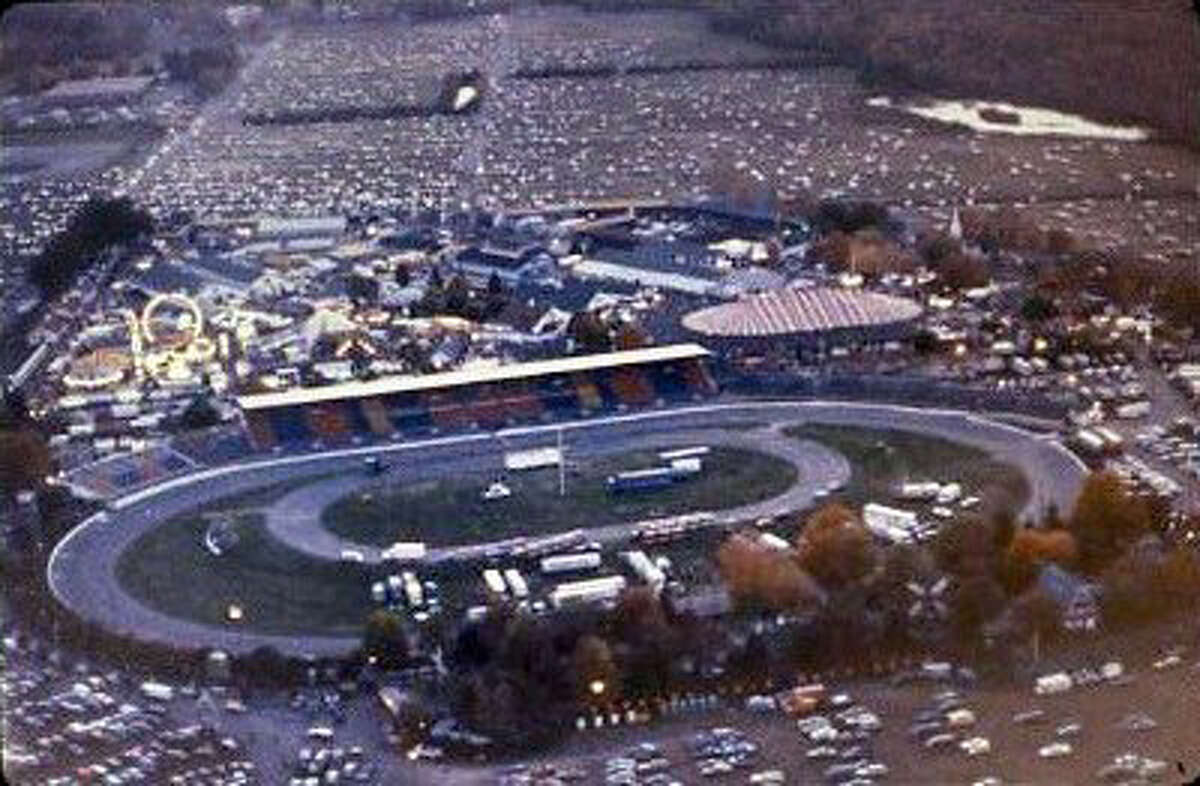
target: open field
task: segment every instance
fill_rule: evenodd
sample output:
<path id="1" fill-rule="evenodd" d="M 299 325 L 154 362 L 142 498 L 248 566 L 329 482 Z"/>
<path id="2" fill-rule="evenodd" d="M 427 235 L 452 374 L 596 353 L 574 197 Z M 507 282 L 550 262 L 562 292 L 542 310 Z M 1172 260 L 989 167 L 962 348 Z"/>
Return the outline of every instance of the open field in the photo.
<path id="1" fill-rule="evenodd" d="M 1025 504 L 1030 492 L 1027 481 L 1018 468 L 995 459 L 978 449 L 937 438 L 904 431 L 883 430 L 816 424 L 806 424 L 785 430 L 789 436 L 814 440 L 834 449 L 846 457 L 853 469 L 850 483 L 833 497 L 857 506 L 872 501 L 886 503 L 893 499 L 898 484 L 908 481 L 960 482 L 965 494 L 981 497 L 981 510 L 1005 508 L 1019 512 Z"/>
<path id="2" fill-rule="evenodd" d="M 567 473 L 567 497 L 558 496 L 558 472 L 553 468 L 510 474 L 504 480 L 514 493 L 508 499 L 484 501 L 480 494 L 492 478 L 457 478 L 392 489 L 365 497 L 359 493 L 335 502 L 324 512 L 324 523 L 333 532 L 352 541 L 381 546 L 400 540 L 424 540 L 438 544 L 481 542 L 519 535 L 531 535 L 616 524 L 637 519 L 735 507 L 782 493 L 796 481 L 796 472 L 786 461 L 760 453 L 732 448 L 716 448 L 706 457 L 701 475 L 660 490 L 610 495 L 604 487 L 604 478 L 619 471 L 661 464 L 653 450 L 581 461 Z"/>
<path id="3" fill-rule="evenodd" d="M 260 632 L 280 634 L 319 631 L 330 634 L 355 634 L 371 607 L 368 591 L 370 570 L 360 565 L 330 562 L 308 557 L 277 542 L 265 531 L 260 514 L 243 514 L 233 520 L 240 541 L 225 555 L 216 558 L 201 543 L 209 521 L 196 515 L 187 515 L 171 520 L 140 538 L 117 561 L 116 576 L 126 591 L 145 604 L 170 615 L 223 627 L 228 604 L 242 604 L 246 616 L 240 626 Z"/>

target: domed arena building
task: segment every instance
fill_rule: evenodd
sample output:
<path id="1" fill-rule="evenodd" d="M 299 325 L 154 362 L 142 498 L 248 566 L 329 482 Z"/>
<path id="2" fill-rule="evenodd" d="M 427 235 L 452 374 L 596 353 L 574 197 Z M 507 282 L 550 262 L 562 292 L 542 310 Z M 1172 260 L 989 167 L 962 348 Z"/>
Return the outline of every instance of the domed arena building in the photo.
<path id="1" fill-rule="evenodd" d="M 736 301 L 690 312 L 682 318 L 682 326 L 710 344 L 730 342 L 778 346 L 780 340 L 792 340 L 798 347 L 813 347 L 820 344 L 882 341 L 903 338 L 922 312 L 921 305 L 910 299 L 855 289 L 820 287 L 784 288 L 747 296 Z"/>

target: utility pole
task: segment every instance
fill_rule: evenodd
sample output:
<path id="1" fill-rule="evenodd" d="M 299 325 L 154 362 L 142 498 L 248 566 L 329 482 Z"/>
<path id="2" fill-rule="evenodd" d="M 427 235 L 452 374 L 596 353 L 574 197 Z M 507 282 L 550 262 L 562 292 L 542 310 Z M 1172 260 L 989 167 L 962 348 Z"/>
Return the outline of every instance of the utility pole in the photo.
<path id="1" fill-rule="evenodd" d="M 565 460 L 563 442 L 563 428 L 560 426 L 557 431 L 558 466 L 559 468 L 559 490 L 560 496 L 565 496 Z"/>

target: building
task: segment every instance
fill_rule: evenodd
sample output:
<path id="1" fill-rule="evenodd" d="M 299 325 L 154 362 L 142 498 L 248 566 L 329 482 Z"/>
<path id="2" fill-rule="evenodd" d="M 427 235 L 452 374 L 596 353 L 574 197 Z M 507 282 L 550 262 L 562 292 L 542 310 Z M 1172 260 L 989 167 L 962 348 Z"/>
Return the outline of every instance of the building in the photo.
<path id="1" fill-rule="evenodd" d="M 455 256 L 451 267 L 464 276 L 471 282 L 479 286 L 486 285 L 494 275 L 508 288 L 513 288 L 524 282 L 542 279 L 553 275 L 557 269 L 554 257 L 543 247 L 536 245 L 528 245 L 519 248 L 511 249 L 488 246 L 470 246 L 461 250 Z"/>
<path id="2" fill-rule="evenodd" d="M 1087 580 L 1053 563 L 1044 564 L 1038 575 L 1037 582 L 1038 588 L 1059 605 L 1062 626 L 1067 630 L 1080 631 L 1096 630 L 1100 614 L 1099 600 L 1100 596 L 1100 588 L 1098 584 Z"/>
<path id="3" fill-rule="evenodd" d="M 734 302 L 697 310 L 685 315 L 682 320 L 684 328 L 704 338 L 776 346 L 780 341 L 790 339 L 801 345 L 812 345 L 824 342 L 877 341 L 903 337 L 922 312 L 919 304 L 909 299 L 855 289 L 813 287 L 779 289 L 745 297 Z"/>
<path id="4" fill-rule="evenodd" d="M 543 422 L 668 403 L 691 401 L 717 392 L 705 364 L 710 352 L 697 344 L 683 344 L 442 372 L 421 376 L 405 376 L 244 396 L 237 399 L 254 444 L 260 449 L 298 449 L 356 442 L 365 439 L 418 437 L 477 428 L 498 428 L 518 423 Z"/>
<path id="5" fill-rule="evenodd" d="M 41 97 L 46 104 L 61 107 L 73 107 L 127 104 L 137 101 L 146 92 L 153 81 L 153 77 L 133 76 L 129 77 L 104 77 L 88 79 L 62 81 L 43 93 Z"/>

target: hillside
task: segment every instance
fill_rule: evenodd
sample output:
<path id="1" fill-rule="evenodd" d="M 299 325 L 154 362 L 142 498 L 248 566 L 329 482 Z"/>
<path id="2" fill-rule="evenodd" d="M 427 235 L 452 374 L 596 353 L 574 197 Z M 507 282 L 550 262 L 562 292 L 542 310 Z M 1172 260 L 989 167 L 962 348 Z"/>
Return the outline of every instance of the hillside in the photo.
<path id="1" fill-rule="evenodd" d="M 888 89 L 911 88 L 951 96 L 1002 99 L 1046 105 L 1106 120 L 1143 123 L 1169 136 L 1195 145 L 1200 141 L 1200 28 L 1190 0 L 993 0 L 755 0 L 748 2 L 711 0 L 720 25 L 783 46 L 827 49 L 860 68 L 865 79 Z"/>

